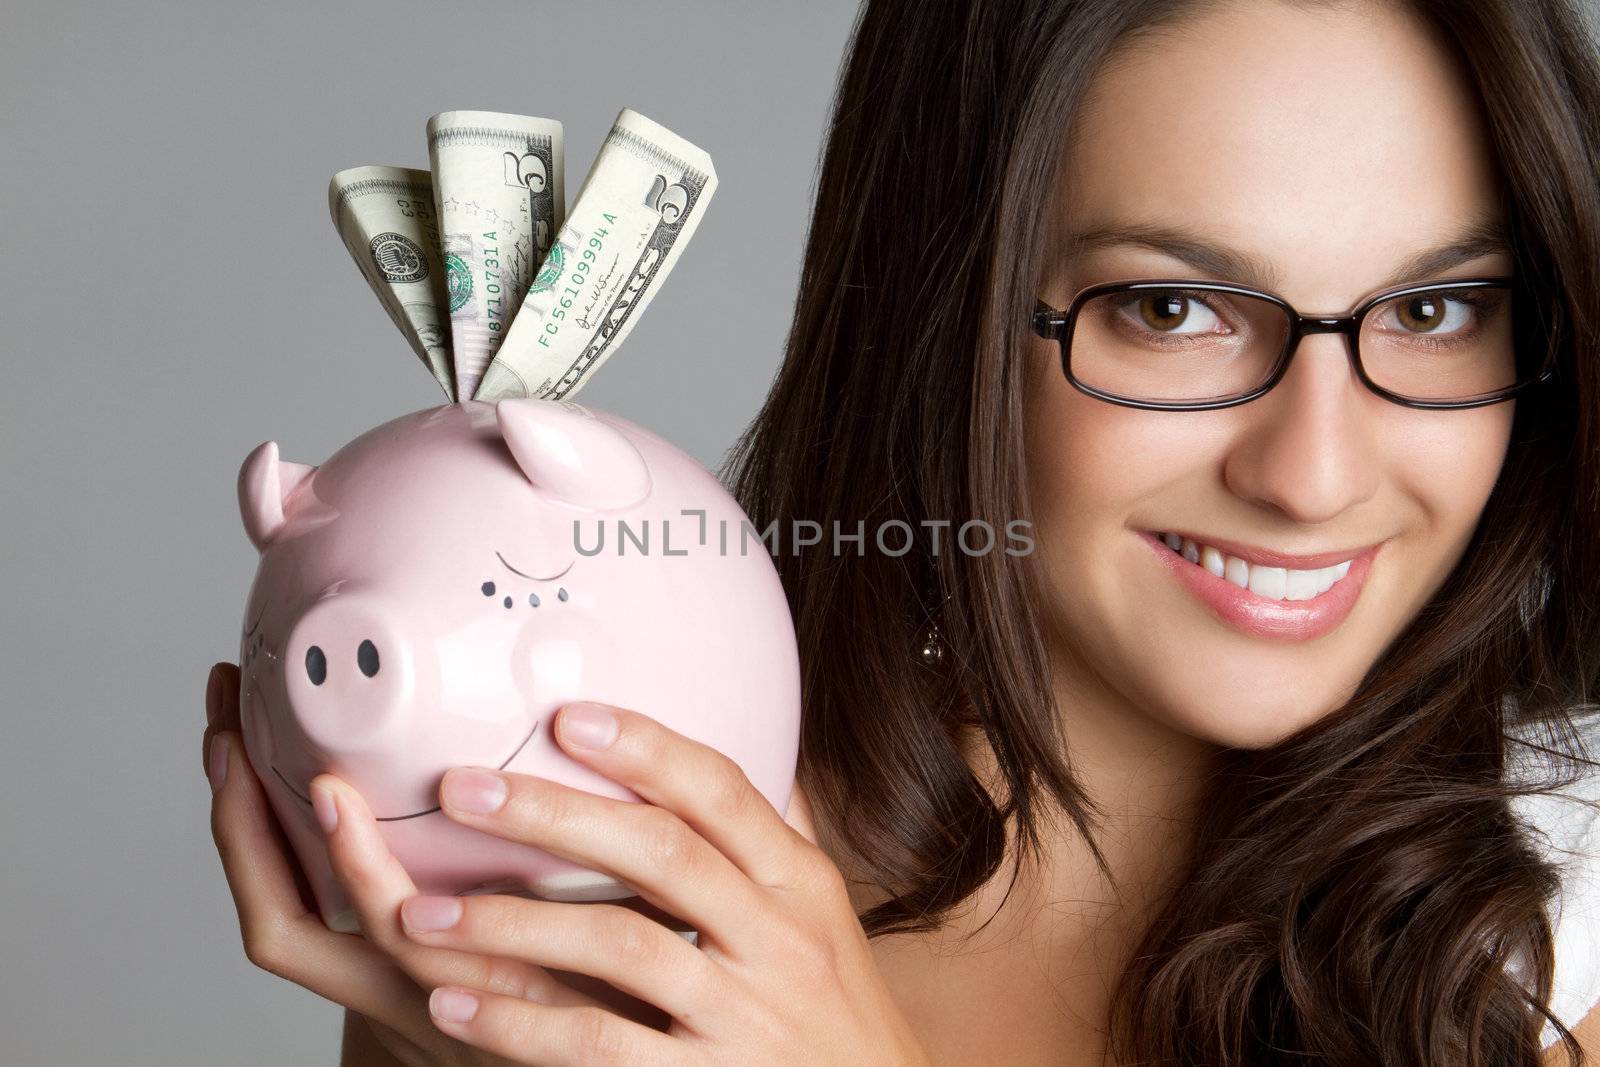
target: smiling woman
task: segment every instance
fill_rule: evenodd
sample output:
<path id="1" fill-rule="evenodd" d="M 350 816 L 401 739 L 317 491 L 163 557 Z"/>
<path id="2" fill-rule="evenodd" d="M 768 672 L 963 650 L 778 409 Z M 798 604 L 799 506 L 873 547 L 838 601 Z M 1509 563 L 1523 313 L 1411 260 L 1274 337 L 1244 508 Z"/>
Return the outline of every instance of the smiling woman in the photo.
<path id="1" fill-rule="evenodd" d="M 1025 558 L 916 551 L 899 558 L 813 552 L 779 558 L 806 664 L 801 773 L 827 848 L 845 870 L 889 983 L 929 1051 L 941 1062 L 1249 1064 L 1539 1064 L 1599 998 L 1599 825 L 1584 799 L 1600 799 L 1594 700 L 1600 633 L 1600 444 L 1596 394 L 1600 327 L 1600 72 L 1576 9 L 1558 1 L 1015 0 L 957 7 L 885 0 L 866 4 L 836 99 L 786 362 L 731 468 L 754 523 L 1032 519 L 1039 552 Z M 933 670 L 914 652 L 929 626 L 943 649 Z"/>
<path id="2" fill-rule="evenodd" d="M 236 669 L 220 667 L 210 694 L 214 821 L 251 958 L 350 1009 L 347 1062 L 583 1064 L 889 1064 L 1536 1067 L 1600 1048 L 1600 661 L 1600 63 L 1568 0 L 867 0 L 834 103 L 794 319 L 779 377 L 727 469 L 754 527 L 920 530 L 908 552 L 870 551 L 871 538 L 798 540 L 775 556 L 800 643 L 805 705 L 796 799 L 782 818 L 731 760 L 634 710 L 568 704 L 554 721 L 561 752 L 649 801 L 629 804 L 531 775 L 451 768 L 439 788 L 448 819 L 612 874 L 694 941 L 618 905 L 422 895 L 382 843 L 366 799 L 328 774 L 309 783 L 336 877 L 349 890 L 365 938 L 331 933 L 304 907 L 237 743 Z M 1033 553 L 953 551 L 944 529 L 1032 522 Z"/>

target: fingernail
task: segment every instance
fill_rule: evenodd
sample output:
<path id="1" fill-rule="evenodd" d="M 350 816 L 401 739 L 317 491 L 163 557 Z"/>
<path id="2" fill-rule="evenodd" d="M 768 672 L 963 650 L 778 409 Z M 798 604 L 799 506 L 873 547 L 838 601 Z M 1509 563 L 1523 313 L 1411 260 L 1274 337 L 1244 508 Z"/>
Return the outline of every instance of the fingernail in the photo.
<path id="1" fill-rule="evenodd" d="M 604 705 L 587 702 L 578 702 L 564 706 L 560 714 L 558 725 L 564 739 L 576 746 L 595 750 L 607 748 L 617 738 L 618 726 L 616 716 Z"/>
<path id="2" fill-rule="evenodd" d="M 429 1009 L 432 1014 L 443 1021 L 461 1023 L 470 1021 L 477 1012 L 479 1003 L 477 996 L 462 990 L 440 987 L 433 990 L 429 999 Z"/>
<path id="3" fill-rule="evenodd" d="M 205 704 L 207 723 L 211 726 L 215 725 L 218 712 L 220 708 L 222 683 L 219 665 L 214 665 L 209 673 L 206 687 Z"/>
<path id="4" fill-rule="evenodd" d="M 403 901 L 401 907 L 402 921 L 406 929 L 413 932 L 430 932 L 448 929 L 456 924 L 462 915 L 462 904 L 458 897 L 451 896 L 414 896 Z"/>
<path id="5" fill-rule="evenodd" d="M 491 771 L 477 768 L 452 768 L 446 773 L 443 783 L 443 799 L 445 804 L 460 811 L 478 814 L 488 814 L 496 811 L 506 802 L 507 788 L 504 779 Z"/>
<path id="6" fill-rule="evenodd" d="M 227 773 L 228 747 L 226 736 L 217 733 L 212 739 L 208 755 L 208 777 L 213 793 L 219 790 L 225 781 Z"/>
<path id="7" fill-rule="evenodd" d="M 330 834 L 335 830 L 338 820 L 337 804 L 332 791 L 323 786 L 313 784 L 310 789 L 312 803 L 317 819 L 325 834 Z"/>

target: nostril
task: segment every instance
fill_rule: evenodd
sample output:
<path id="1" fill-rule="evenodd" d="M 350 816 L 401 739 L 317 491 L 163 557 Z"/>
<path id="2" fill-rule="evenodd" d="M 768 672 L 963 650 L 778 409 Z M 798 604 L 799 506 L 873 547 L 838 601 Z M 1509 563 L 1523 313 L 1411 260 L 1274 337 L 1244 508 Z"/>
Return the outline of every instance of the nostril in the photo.
<path id="1" fill-rule="evenodd" d="M 364 675 L 370 678 L 376 675 L 379 669 L 379 656 L 377 648 L 371 640 L 367 639 L 362 641 L 357 650 L 357 659 L 359 668 Z"/>
<path id="2" fill-rule="evenodd" d="M 307 674 L 313 685 L 320 686 L 325 681 L 327 673 L 327 662 L 325 654 L 319 646 L 313 645 L 307 649 L 305 663 Z"/>

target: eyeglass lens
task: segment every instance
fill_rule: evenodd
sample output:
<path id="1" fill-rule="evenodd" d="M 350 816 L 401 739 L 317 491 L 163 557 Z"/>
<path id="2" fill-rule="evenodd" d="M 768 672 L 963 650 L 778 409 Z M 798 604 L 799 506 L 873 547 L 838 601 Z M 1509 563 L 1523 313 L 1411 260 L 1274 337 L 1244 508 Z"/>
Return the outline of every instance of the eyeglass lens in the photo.
<path id="1" fill-rule="evenodd" d="M 1071 371 L 1078 380 L 1096 390 L 1133 400 L 1180 402 L 1222 400 L 1252 392 L 1267 381 L 1283 353 L 1292 327 L 1288 311 L 1274 302 L 1242 294 L 1176 287 L 1112 291 L 1087 299 L 1078 311 L 1070 340 Z M 1358 342 L 1360 359 L 1368 377 L 1380 387 L 1410 399 L 1445 401 L 1470 399 L 1510 388 L 1527 375 L 1516 358 L 1512 324 L 1512 289 L 1508 286 L 1426 290 L 1398 296 L 1373 305 L 1362 319 Z"/>

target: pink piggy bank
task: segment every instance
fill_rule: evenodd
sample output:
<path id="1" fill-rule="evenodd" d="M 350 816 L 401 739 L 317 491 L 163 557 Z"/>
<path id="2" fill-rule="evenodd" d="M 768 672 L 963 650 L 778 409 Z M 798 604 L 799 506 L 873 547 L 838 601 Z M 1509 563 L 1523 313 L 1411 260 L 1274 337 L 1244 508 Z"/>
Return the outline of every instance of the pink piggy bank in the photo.
<path id="1" fill-rule="evenodd" d="M 309 880 L 324 922 L 335 930 L 358 930 L 351 902 L 330 867 L 308 795 L 309 779 L 327 770 L 351 783 L 369 803 L 395 855 L 423 893 L 512 892 L 559 900 L 614 899 L 634 893 L 613 878 L 541 850 L 466 828 L 439 811 L 438 786 L 446 768 L 468 764 L 502 768 L 637 802 L 638 795 L 565 756 L 552 738 L 551 719 L 561 704 L 584 698 L 635 709 L 732 757 L 779 812 L 787 811 L 797 757 L 800 703 L 797 651 L 787 601 L 765 545 L 722 484 L 689 456 L 629 421 L 564 401 L 512 399 L 493 404 L 469 401 L 411 413 L 362 434 L 317 468 L 281 461 L 272 441 L 253 450 L 239 473 L 239 501 L 246 532 L 261 553 L 241 635 L 241 724 L 246 750 Z"/>

